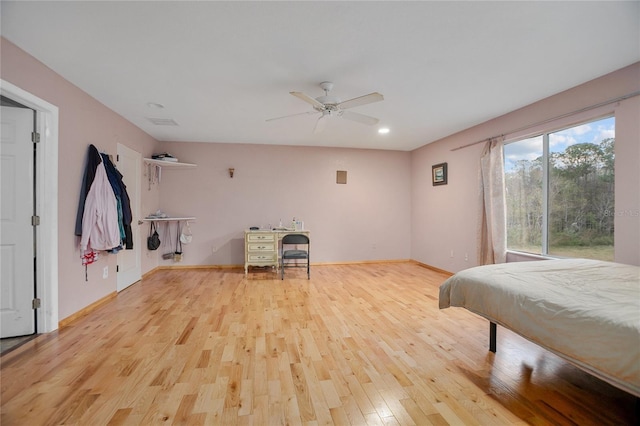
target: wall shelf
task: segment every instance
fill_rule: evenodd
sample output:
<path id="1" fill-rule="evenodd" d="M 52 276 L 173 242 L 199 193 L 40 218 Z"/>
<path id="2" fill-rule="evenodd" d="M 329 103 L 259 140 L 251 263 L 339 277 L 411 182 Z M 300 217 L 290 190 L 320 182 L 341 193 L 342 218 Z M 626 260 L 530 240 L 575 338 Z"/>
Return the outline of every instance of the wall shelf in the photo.
<path id="1" fill-rule="evenodd" d="M 155 218 L 151 218 L 147 217 L 143 219 L 140 220 L 143 222 L 162 222 L 179 221 L 177 222 L 184 221 L 194 221 L 197 219 L 194 217 L 177 217 Z"/>
<path id="2" fill-rule="evenodd" d="M 144 158 L 143 160 L 146 166 L 145 170 L 145 174 L 148 179 L 148 190 L 151 190 L 151 186 L 154 184 L 159 184 L 161 180 L 162 169 L 165 168 L 169 170 L 174 169 L 190 169 L 198 167 L 196 164 L 167 161 L 148 158 Z"/>
<path id="3" fill-rule="evenodd" d="M 198 166 L 195 164 L 189 163 L 175 162 L 145 158 L 144 157 L 144 162 L 148 164 L 162 167 L 175 168 L 194 168 Z"/>

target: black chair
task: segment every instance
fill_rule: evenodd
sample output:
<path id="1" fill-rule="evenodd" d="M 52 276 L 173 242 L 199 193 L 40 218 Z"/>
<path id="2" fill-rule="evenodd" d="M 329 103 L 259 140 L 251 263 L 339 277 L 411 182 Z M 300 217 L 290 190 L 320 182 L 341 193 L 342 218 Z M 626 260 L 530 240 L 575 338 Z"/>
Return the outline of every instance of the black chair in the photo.
<path id="1" fill-rule="evenodd" d="M 284 272 L 285 268 L 298 267 L 306 267 L 308 279 L 310 279 L 310 259 L 309 255 L 310 251 L 310 242 L 308 236 L 301 234 L 287 234 L 282 239 L 282 253 L 280 267 L 281 267 L 282 281 L 284 278 Z M 295 246 L 297 247 L 287 249 L 287 246 Z M 298 248 L 302 245 L 306 246 L 304 249 Z M 304 263 L 300 263 L 301 259 L 305 261 Z M 290 263 L 285 261 L 290 260 Z"/>

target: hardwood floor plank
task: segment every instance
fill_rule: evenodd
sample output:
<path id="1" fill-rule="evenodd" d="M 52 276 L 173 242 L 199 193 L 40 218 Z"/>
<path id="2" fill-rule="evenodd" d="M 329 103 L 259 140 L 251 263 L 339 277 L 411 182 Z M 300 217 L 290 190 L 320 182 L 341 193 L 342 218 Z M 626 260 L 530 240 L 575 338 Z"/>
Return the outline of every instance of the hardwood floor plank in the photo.
<path id="1" fill-rule="evenodd" d="M 245 278 L 242 270 L 186 269 L 155 272 L 59 331 L 37 337 L 0 357 L 1 393 L 0 423 L 10 425 L 74 424 L 89 425 L 193 424 L 282 425 L 368 424 L 416 425 L 511 425 L 530 424 L 633 425 L 639 422 L 635 398 L 585 373 L 505 329 L 498 333 L 499 353 L 487 352 L 487 321 L 462 309 L 438 310 L 438 286 L 447 276 L 410 262 L 380 264 L 315 266 L 311 280 L 293 273 L 283 281 L 273 272 L 254 271 Z"/>
<path id="2" fill-rule="evenodd" d="M 174 418 L 173 424 L 183 424 L 188 423 L 193 411 L 197 398 L 197 394 L 187 394 L 182 397 Z"/>
<path id="3" fill-rule="evenodd" d="M 363 388 L 376 411 L 380 417 L 384 419 L 386 418 L 393 417 L 393 413 L 380 393 L 380 389 L 376 388 L 372 381 L 369 383 L 364 383 Z"/>
<path id="4" fill-rule="evenodd" d="M 311 397 L 305 376 L 304 369 L 300 363 L 291 364 L 291 376 L 294 386 L 296 399 L 297 399 L 299 410 L 302 422 L 308 422 L 316 419 L 316 416 Z"/>
<path id="5" fill-rule="evenodd" d="M 239 405 L 238 416 L 247 416 L 253 413 L 253 380 L 243 378 L 239 398 Z"/>
<path id="6" fill-rule="evenodd" d="M 110 418 L 107 424 L 109 426 L 119 426 L 123 425 L 127 421 L 127 417 L 129 416 L 132 410 L 132 408 L 125 408 L 123 409 L 118 409 L 114 415 Z"/>
<path id="7" fill-rule="evenodd" d="M 338 406 L 340 407 L 335 407 L 330 409 L 331 419 L 332 417 L 332 423 L 338 425 L 349 425 L 354 424 L 349 419 L 345 410 L 343 406 Z"/>

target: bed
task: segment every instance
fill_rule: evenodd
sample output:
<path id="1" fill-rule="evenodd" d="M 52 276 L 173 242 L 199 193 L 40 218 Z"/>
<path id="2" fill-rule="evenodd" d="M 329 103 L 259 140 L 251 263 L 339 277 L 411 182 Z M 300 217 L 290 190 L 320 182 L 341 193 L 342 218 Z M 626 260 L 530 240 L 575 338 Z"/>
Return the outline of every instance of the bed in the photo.
<path id="1" fill-rule="evenodd" d="M 561 259 L 553 260 L 518 262 L 476 267 L 461 271 L 445 281 L 439 288 L 439 308 L 462 307 L 490 320 L 490 350 L 496 352 L 496 324 L 503 326 L 565 359 L 580 368 L 640 398 L 640 267 L 609 262 L 583 259 Z"/>

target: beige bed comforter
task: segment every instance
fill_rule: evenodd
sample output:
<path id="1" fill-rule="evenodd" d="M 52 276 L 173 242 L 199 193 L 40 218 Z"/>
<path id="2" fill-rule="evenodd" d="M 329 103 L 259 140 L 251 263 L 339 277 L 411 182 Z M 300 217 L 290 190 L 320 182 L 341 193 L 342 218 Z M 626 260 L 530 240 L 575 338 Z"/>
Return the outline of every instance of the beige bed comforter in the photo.
<path id="1" fill-rule="evenodd" d="M 443 309 L 451 306 L 463 307 L 511 330 L 570 361 L 579 367 L 635 395 L 640 397 L 640 267 L 585 259 L 566 259 L 502 264 L 477 267 L 462 271 L 445 281 L 440 287 L 439 307 Z"/>

